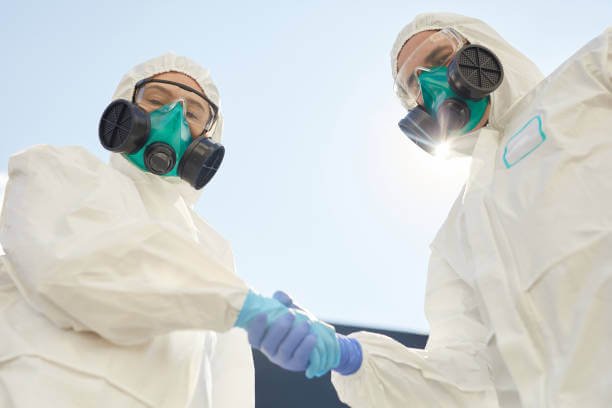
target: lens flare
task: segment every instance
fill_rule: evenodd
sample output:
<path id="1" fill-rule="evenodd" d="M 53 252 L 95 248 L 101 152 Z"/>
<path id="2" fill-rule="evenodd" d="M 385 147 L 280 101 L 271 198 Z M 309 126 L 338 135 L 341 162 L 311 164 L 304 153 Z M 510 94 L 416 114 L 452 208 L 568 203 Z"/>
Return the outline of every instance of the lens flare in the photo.
<path id="1" fill-rule="evenodd" d="M 445 142 L 440 144 L 435 148 L 435 154 L 434 152 L 435 157 L 442 159 L 446 159 L 450 154 L 450 147 L 449 143 Z"/>

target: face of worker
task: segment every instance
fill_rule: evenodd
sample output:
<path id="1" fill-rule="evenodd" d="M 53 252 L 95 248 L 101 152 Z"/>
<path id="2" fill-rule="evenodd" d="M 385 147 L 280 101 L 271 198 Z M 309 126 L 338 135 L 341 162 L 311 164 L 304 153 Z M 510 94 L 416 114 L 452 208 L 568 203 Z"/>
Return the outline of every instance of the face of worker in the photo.
<path id="1" fill-rule="evenodd" d="M 147 84 L 137 92 L 137 104 L 147 111 L 150 112 L 160 108 L 164 105 L 181 99 L 185 104 L 186 109 L 185 116 L 189 124 L 192 135 L 196 136 L 202 133 L 212 114 L 210 106 L 206 101 L 192 92 L 183 89 L 179 87 L 162 83 L 152 82 Z M 189 87 L 202 93 L 204 92 L 200 85 L 192 78 L 182 73 L 171 71 L 152 76 L 155 79 L 175 82 Z"/>
<path id="2" fill-rule="evenodd" d="M 409 65 L 402 69 L 409 69 L 405 72 L 411 72 L 418 67 L 427 65 L 427 61 L 436 50 L 431 47 L 435 47 L 432 42 L 425 41 L 439 30 L 428 30 L 413 35 L 403 46 L 398 55 L 396 68 L 403 67 L 404 63 L 408 63 Z M 484 126 L 488 121 L 491 103 L 489 103 L 481 120 L 474 129 L 474 131 Z M 419 96 L 417 103 L 421 106 L 423 106 L 422 96 Z M 413 54 L 418 50 L 418 51 L 414 56 Z M 447 66 L 451 61 L 449 60 Z"/>

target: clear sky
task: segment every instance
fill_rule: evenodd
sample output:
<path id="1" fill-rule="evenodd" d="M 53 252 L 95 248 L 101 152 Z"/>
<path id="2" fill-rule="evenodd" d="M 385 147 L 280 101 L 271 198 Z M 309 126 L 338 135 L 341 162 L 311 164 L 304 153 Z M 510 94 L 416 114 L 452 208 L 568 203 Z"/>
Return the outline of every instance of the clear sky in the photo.
<path id="1" fill-rule="evenodd" d="M 401 135 L 396 122 L 405 114 L 394 96 L 388 54 L 397 33 L 417 13 L 425 11 L 451 11 L 482 18 L 539 65 L 546 75 L 612 22 L 612 4 L 609 0 L 572 2 L 550 1 L 287 1 L 266 2 L 200 1 L 5 1 L 0 11 L 0 78 L 3 96 L 0 100 L 0 185 L 5 183 L 9 155 L 34 144 L 83 145 L 105 161 L 108 155 L 97 141 L 97 122 L 122 75 L 134 65 L 168 50 L 187 55 L 210 68 L 221 93 L 225 122 L 224 143 L 228 151 L 222 169 L 206 189 L 197 208 L 200 214 L 233 244 L 238 272 L 254 289 L 267 294 L 282 288 L 319 316 L 333 321 L 427 332 L 423 308 L 428 247 L 467 175 L 469 160 L 445 162 L 429 157 Z"/>

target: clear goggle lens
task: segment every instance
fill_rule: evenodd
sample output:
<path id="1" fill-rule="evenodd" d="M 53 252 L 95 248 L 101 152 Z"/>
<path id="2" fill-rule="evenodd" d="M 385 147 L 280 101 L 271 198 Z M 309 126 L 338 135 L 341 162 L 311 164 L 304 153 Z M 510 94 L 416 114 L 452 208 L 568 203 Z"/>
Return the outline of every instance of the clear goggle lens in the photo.
<path id="1" fill-rule="evenodd" d="M 178 83 L 153 79 L 149 79 L 137 84 L 134 95 L 133 102 L 148 112 L 151 112 L 164 106 L 180 100 L 183 101 L 185 109 L 185 117 L 189 125 L 192 136 L 195 137 L 200 136 L 211 129 L 215 121 L 217 114 L 217 107 L 200 92 Z"/>
<path id="2" fill-rule="evenodd" d="M 448 28 L 439 31 L 430 36 L 414 49 L 399 68 L 395 81 L 395 92 L 410 105 L 417 106 L 421 96 L 421 89 L 418 78 L 421 72 L 430 70 L 431 68 L 448 65 L 457 51 L 464 45 L 465 41 L 455 30 Z"/>

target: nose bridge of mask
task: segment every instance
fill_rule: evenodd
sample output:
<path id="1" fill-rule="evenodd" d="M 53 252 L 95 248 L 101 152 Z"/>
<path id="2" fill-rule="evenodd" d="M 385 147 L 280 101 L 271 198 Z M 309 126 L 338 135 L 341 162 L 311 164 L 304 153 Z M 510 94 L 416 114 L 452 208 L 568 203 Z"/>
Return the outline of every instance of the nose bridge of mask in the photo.
<path id="1" fill-rule="evenodd" d="M 177 117 L 181 115 L 185 116 L 185 112 L 187 111 L 187 104 L 185 100 L 181 97 L 174 99 L 163 106 L 156 110 L 151 112 L 152 115 L 155 112 L 165 113 L 170 114 Z"/>
<path id="2" fill-rule="evenodd" d="M 446 66 L 434 67 L 436 68 L 422 70 L 418 78 L 422 96 L 424 108 L 430 115 L 435 116 L 439 122 L 442 118 L 437 117 L 439 109 L 444 101 L 450 99 L 461 101 L 466 104 L 470 112 L 470 116 L 468 121 L 459 131 L 460 134 L 464 134 L 474 129 L 484 115 L 488 102 L 488 96 L 479 100 L 471 100 L 460 96 L 455 93 L 448 82 L 447 75 L 448 69 Z"/>
<path id="3" fill-rule="evenodd" d="M 173 105 L 180 104 L 182 107 L 182 112 L 184 116 L 186 111 L 188 111 L 188 108 L 186 99 L 183 97 L 179 97 L 175 99 L 173 99 L 175 100 L 168 105 L 170 105 L 175 106 Z"/>
<path id="4" fill-rule="evenodd" d="M 173 107 L 178 104 L 182 105 L 182 111 L 183 119 L 191 131 L 192 127 L 192 126 L 187 118 L 187 114 L 189 111 L 189 107 L 188 102 L 186 98 L 182 96 L 177 96 L 172 102 L 168 103 L 168 106 Z"/>
<path id="5" fill-rule="evenodd" d="M 176 162 L 173 169 L 164 176 L 178 176 L 178 167 L 180 160 L 184 154 L 192 140 L 192 136 L 185 115 L 185 109 L 184 102 L 177 100 L 149 113 L 150 115 L 151 128 L 147 142 L 143 148 L 132 154 L 126 156 L 142 169 L 146 169 L 145 160 L 145 154 L 147 147 L 155 143 L 164 143 L 171 147 L 176 156 Z"/>

